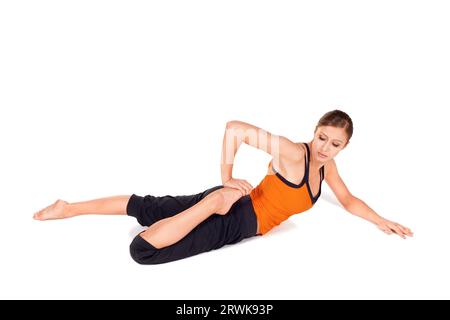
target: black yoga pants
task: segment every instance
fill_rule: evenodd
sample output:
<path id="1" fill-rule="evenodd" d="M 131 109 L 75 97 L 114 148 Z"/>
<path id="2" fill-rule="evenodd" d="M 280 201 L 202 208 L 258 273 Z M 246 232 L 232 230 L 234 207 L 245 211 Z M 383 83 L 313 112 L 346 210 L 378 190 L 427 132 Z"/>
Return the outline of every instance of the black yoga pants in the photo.
<path id="1" fill-rule="evenodd" d="M 130 244 L 130 254 L 135 261 L 140 264 L 160 264 L 181 259 L 219 248 L 225 245 L 236 243 L 246 238 L 256 235 L 257 222 L 250 196 L 246 195 L 236 201 L 226 215 L 213 214 L 197 226 L 181 240 L 169 246 L 158 249 L 145 240 L 138 234 Z M 168 195 L 160 196 L 146 195 L 142 197 L 135 194 L 131 196 L 126 209 L 129 216 L 135 217 L 142 226 L 149 226 L 160 220 L 177 214 L 194 205 L 210 193 L 224 186 L 218 185 L 196 194 L 173 196 Z"/>

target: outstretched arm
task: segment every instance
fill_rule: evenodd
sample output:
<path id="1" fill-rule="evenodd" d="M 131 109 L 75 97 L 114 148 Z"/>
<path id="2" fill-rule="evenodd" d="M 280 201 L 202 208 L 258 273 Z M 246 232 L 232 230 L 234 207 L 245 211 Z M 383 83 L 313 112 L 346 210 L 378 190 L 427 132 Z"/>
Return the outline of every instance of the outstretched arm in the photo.
<path id="1" fill-rule="evenodd" d="M 349 212 L 374 224 L 381 230 L 387 234 L 392 234 L 394 233 L 405 239 L 408 236 L 413 236 L 413 232 L 408 228 L 398 223 L 389 220 L 381 216 L 368 206 L 365 202 L 351 194 L 339 175 L 335 162 L 332 160 L 326 164 L 325 173 L 325 180 L 332 190 L 343 207 Z"/>
<path id="2" fill-rule="evenodd" d="M 408 236 L 413 236 L 412 231 L 408 228 L 398 223 L 391 221 L 380 216 L 363 201 L 356 197 L 352 196 L 349 202 L 346 204 L 345 209 L 349 212 L 353 214 L 369 221 L 373 223 L 381 230 L 387 234 L 391 234 L 394 233 L 405 239 L 407 235 Z"/>

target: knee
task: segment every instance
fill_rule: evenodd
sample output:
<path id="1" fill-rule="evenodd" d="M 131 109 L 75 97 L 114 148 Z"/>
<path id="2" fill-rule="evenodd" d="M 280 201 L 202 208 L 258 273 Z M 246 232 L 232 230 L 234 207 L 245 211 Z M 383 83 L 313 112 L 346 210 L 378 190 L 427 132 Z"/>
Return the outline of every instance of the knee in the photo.
<path id="1" fill-rule="evenodd" d="M 224 188 L 223 188 L 216 190 L 207 196 L 207 198 L 209 197 L 211 201 L 211 205 L 216 209 L 221 208 L 224 204 L 225 203 Z"/>
<path id="2" fill-rule="evenodd" d="M 156 264 L 156 257 L 159 250 L 146 241 L 138 234 L 133 240 L 130 245 L 130 254 L 134 261 L 140 264 L 146 265 L 151 264 Z"/>

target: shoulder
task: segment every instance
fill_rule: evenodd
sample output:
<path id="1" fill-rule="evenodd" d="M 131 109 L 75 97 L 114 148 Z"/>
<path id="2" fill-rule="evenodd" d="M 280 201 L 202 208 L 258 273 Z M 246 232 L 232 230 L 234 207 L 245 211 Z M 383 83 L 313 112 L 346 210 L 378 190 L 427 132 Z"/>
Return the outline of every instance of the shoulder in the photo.
<path id="1" fill-rule="evenodd" d="M 277 168 L 280 169 L 288 167 L 303 166 L 306 153 L 306 148 L 303 143 L 297 143 L 283 137 L 280 141 L 279 147 L 281 152 L 274 154 L 270 162 L 269 163 L 269 167 L 273 162 L 277 163 Z"/>
<path id="2" fill-rule="evenodd" d="M 337 167 L 336 163 L 334 159 L 330 159 L 332 160 L 327 161 L 323 167 L 324 173 L 324 179 L 325 179 L 331 175 L 335 173 L 337 173 Z"/>
<path id="3" fill-rule="evenodd" d="M 279 151 L 280 157 L 283 160 L 290 162 L 295 162 L 302 161 L 306 152 L 302 143 L 298 143 L 294 142 L 286 137 L 282 136 L 279 136 Z"/>
<path id="4" fill-rule="evenodd" d="M 345 207 L 353 197 L 346 185 L 340 176 L 337 169 L 334 159 L 332 159 L 325 164 L 325 180 L 330 188 L 334 193 L 341 204 Z"/>
<path id="5" fill-rule="evenodd" d="M 296 144 L 298 147 L 299 148 L 303 151 L 303 155 L 306 155 L 307 153 L 307 149 L 308 151 L 306 144 L 308 143 L 304 142 L 297 142 Z"/>
<path id="6" fill-rule="evenodd" d="M 306 142 L 297 142 L 295 143 L 297 150 L 297 156 L 296 161 L 302 163 L 304 163 L 308 153 L 309 153 L 308 147 Z"/>

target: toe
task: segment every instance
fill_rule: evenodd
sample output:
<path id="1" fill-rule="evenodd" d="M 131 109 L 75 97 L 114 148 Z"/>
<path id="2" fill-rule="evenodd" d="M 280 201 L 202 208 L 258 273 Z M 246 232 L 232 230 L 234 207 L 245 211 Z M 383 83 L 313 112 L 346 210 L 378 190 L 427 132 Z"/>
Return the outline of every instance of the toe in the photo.
<path id="1" fill-rule="evenodd" d="M 41 220 L 42 216 L 42 211 L 40 211 L 36 212 L 33 216 L 33 218 L 37 220 Z"/>

